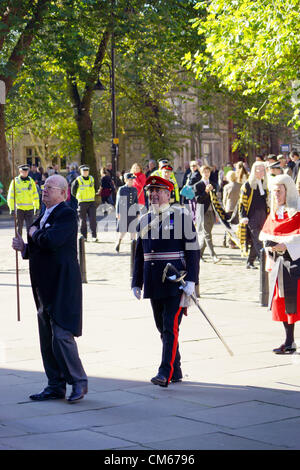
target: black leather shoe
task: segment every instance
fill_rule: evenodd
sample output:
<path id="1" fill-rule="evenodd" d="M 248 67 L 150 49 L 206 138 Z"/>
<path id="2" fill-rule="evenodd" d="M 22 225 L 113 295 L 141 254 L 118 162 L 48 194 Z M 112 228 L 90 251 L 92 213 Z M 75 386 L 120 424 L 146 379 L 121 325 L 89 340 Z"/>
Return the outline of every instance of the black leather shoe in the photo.
<path id="1" fill-rule="evenodd" d="M 247 269 L 259 269 L 255 266 L 253 266 L 255 265 L 251 263 L 247 263 L 246 268 Z"/>
<path id="2" fill-rule="evenodd" d="M 78 401 L 81 400 L 88 391 L 87 385 L 83 385 L 79 383 L 75 384 L 73 384 L 72 388 L 72 392 L 68 398 L 68 402 L 73 403 Z"/>
<path id="3" fill-rule="evenodd" d="M 156 376 L 151 379 L 151 382 L 156 385 L 158 385 L 162 387 L 168 387 L 168 382 L 167 378 L 159 374 L 156 375 Z"/>
<path id="4" fill-rule="evenodd" d="M 29 396 L 30 399 L 34 401 L 43 401 L 57 399 L 64 399 L 65 397 L 65 392 L 62 391 L 49 388 L 47 388 L 42 391 L 42 392 L 35 394 Z"/>
<path id="5" fill-rule="evenodd" d="M 292 345 L 288 346 L 287 346 L 284 344 L 283 344 L 278 348 L 273 349 L 273 352 L 276 354 L 281 354 L 279 355 L 288 354 L 292 354 L 296 351 L 297 347 L 295 342 L 293 342 Z"/>
<path id="6" fill-rule="evenodd" d="M 174 383 L 182 382 L 182 378 L 180 377 L 176 378 L 178 377 L 173 378 L 172 376 L 171 382 Z"/>

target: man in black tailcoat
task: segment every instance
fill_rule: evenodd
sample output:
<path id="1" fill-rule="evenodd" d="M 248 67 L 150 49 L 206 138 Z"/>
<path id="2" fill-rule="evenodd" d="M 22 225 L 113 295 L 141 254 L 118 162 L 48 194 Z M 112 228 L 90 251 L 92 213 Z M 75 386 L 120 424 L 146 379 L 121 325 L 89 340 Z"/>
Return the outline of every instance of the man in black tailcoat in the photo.
<path id="1" fill-rule="evenodd" d="M 77 258 L 77 229 L 78 225 L 76 212 L 65 203 L 67 195 L 67 182 L 61 175 L 54 175 L 47 178 L 44 186 L 42 199 L 46 207 L 45 211 L 31 226 L 28 233 L 28 244 L 25 244 L 20 235 L 13 239 L 13 248 L 22 252 L 23 259 L 29 259 L 30 274 L 34 298 L 38 313 L 38 321 L 41 351 L 44 366 L 48 381 L 48 386 L 41 392 L 30 396 L 31 400 L 38 401 L 65 398 L 66 392 L 66 383 L 72 385 L 72 392 L 68 398 L 71 403 L 82 399 L 87 392 L 87 378 L 78 354 L 77 346 L 74 337 L 82 335 L 82 286 L 80 270 Z"/>

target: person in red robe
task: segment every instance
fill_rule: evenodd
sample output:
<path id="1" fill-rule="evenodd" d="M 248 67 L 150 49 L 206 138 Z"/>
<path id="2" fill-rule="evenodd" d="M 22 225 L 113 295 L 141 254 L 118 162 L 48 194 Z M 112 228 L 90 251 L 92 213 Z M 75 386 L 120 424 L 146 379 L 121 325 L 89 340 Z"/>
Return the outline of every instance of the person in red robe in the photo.
<path id="1" fill-rule="evenodd" d="M 295 352 L 297 348 L 294 338 L 294 327 L 296 322 L 300 320 L 300 213 L 299 194 L 295 184 L 289 175 L 283 174 L 273 177 L 271 187 L 271 208 L 270 213 L 265 222 L 259 236 L 260 240 L 263 241 L 267 253 L 266 268 L 269 273 L 269 307 L 272 312 L 272 319 L 275 321 L 281 321 L 284 327 L 286 336 L 285 341 L 281 346 L 272 350 L 276 354 L 291 354 Z"/>

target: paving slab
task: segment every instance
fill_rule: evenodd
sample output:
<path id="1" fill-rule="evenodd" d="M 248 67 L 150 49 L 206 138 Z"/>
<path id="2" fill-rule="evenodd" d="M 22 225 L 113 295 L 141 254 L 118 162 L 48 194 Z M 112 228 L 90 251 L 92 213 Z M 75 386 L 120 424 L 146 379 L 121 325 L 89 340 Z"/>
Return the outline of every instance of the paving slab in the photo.
<path id="1" fill-rule="evenodd" d="M 1 265 L 0 272 L 1 320 L 0 343 L 0 449 L 21 450 L 125 450 L 129 452 L 144 450 L 295 450 L 300 449 L 298 434 L 300 422 L 300 353 L 290 356 L 275 356 L 271 350 L 282 342 L 284 331 L 280 323 L 272 322 L 270 312 L 259 303 L 259 270 L 249 272 L 237 251 L 222 247 L 223 229 L 216 223 L 213 233 L 217 254 L 223 259 L 216 266 L 206 254 L 200 270 L 200 304 L 235 354 L 231 357 L 195 305 L 191 306 L 180 327 L 180 343 L 184 381 L 164 389 L 150 383 L 151 377 L 156 374 L 161 355 L 161 342 L 153 320 L 149 300 L 137 301 L 130 292 L 130 240 L 125 238 L 119 255 L 113 250 L 116 234 L 112 223 L 108 231 L 99 232 L 100 243 L 85 243 L 88 283 L 83 285 L 84 316 L 83 321 L 83 336 L 77 340 L 78 348 L 89 379 L 89 392 L 85 399 L 72 406 L 66 400 L 38 403 L 31 402 L 28 395 L 39 391 L 47 384 L 40 355 L 36 311 L 31 290 L 27 261 L 19 259 L 20 277 L 21 321 L 17 322 L 16 299 L 15 253 L 11 251 L 12 221 L 2 223 L 0 215 L 0 249 Z M 296 343 L 298 334 L 296 325 Z"/>
<path id="2" fill-rule="evenodd" d="M 284 419 L 300 417 L 300 411 L 289 407 L 271 404 L 258 401 L 248 401 L 248 402 L 229 404 L 228 406 L 219 406 L 212 408 L 191 413 L 185 413 L 180 416 L 192 419 L 228 427 L 232 429 L 238 428 L 246 426 L 251 426 L 264 423 L 276 422 Z"/>
<path id="3" fill-rule="evenodd" d="M 115 437 L 126 439 L 136 443 L 143 444 L 156 440 L 164 441 L 169 440 L 175 437 L 186 437 L 190 435 L 198 434 L 199 435 L 217 431 L 218 427 L 208 423 L 198 422 L 191 420 L 172 416 L 153 419 L 141 420 L 137 422 L 107 426 L 105 428 L 93 427 L 96 432 L 108 434 Z"/>
<path id="4" fill-rule="evenodd" d="M 165 449 L 172 450 L 181 450 L 182 448 L 193 451 L 194 449 L 201 450 L 237 450 L 243 451 L 264 450 L 274 451 L 275 450 L 287 450 L 287 447 L 273 445 L 257 441 L 254 439 L 249 439 L 237 436 L 224 432 L 218 432 L 216 433 L 212 433 L 201 436 L 197 435 L 184 438 L 170 440 L 168 441 L 147 443 L 147 447 L 151 449 L 161 450 Z"/>

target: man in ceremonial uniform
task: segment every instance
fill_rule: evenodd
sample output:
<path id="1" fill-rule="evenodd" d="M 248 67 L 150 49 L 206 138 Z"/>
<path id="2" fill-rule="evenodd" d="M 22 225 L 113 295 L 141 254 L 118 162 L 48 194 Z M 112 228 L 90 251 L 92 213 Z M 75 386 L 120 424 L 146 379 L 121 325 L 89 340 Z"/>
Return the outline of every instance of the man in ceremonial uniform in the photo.
<path id="1" fill-rule="evenodd" d="M 73 196 L 77 198 L 78 204 L 78 208 L 80 223 L 80 232 L 87 241 L 87 217 L 89 218 L 89 222 L 92 235 L 92 241 L 96 242 L 98 241 L 97 236 L 96 208 L 95 197 L 95 187 L 94 180 L 93 176 L 89 175 L 90 166 L 84 165 L 79 166 L 80 172 L 80 176 L 78 176 L 72 184 L 71 188 L 71 192 Z"/>
<path id="2" fill-rule="evenodd" d="M 28 175 L 29 169 L 29 165 L 23 164 L 18 167 L 19 171 L 19 175 L 12 180 L 8 190 L 7 203 L 11 213 L 16 205 L 17 229 L 19 234 L 22 235 L 22 231 L 24 222 L 25 221 L 27 231 L 33 222 L 34 214 L 38 210 L 40 205 L 39 194 L 34 180 Z"/>
<path id="3" fill-rule="evenodd" d="M 133 274 L 132 283 L 132 289 L 135 296 L 140 300 L 142 287 L 144 290 L 144 298 L 150 299 L 156 325 L 161 337 L 163 345 L 162 352 L 162 359 L 156 376 L 151 379 L 152 383 L 166 388 L 170 382 L 179 382 L 182 378 L 181 363 L 178 342 L 179 327 L 183 313 L 186 313 L 185 301 L 187 296 L 191 295 L 198 280 L 199 270 L 199 246 L 195 229 L 188 209 L 176 206 L 169 206 L 170 196 L 173 186 L 172 182 L 152 174 L 146 181 L 145 189 L 148 190 L 151 210 L 141 218 L 137 231 L 138 235 Z M 164 269 L 169 262 L 180 272 L 186 271 L 184 293 L 180 289 L 180 283 L 167 279 L 163 281 Z"/>

